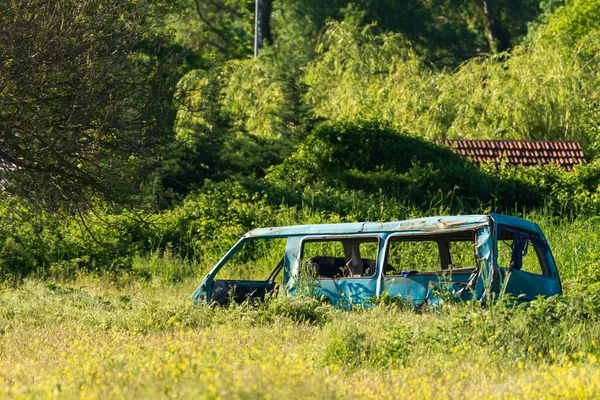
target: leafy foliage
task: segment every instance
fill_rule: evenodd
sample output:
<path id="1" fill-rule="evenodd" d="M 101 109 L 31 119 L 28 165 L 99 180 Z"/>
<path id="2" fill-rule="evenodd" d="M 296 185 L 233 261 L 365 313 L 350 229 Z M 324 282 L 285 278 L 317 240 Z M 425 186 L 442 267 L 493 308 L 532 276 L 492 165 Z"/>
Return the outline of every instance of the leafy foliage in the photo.
<path id="1" fill-rule="evenodd" d="M 5 196 L 0 229 L 0 261 L 4 275 L 46 274 L 67 277 L 85 271 L 126 274 L 172 282 L 183 280 L 195 263 L 206 267 L 245 231 L 257 226 L 366 220 L 394 220 L 423 215 L 499 211 L 513 214 L 534 212 L 542 206 L 542 220 L 598 213 L 600 168 L 597 159 L 568 173 L 552 165 L 528 169 L 488 165 L 477 167 L 425 138 L 578 139 L 592 157 L 599 143 L 598 38 L 595 3 L 583 0 L 549 5 L 523 42 L 508 53 L 471 59 L 454 71 L 432 67 L 431 59 L 460 59 L 457 48 L 429 46 L 443 32 L 465 38 L 464 45 L 481 50 L 484 23 L 477 4 L 468 1 L 456 8 L 450 2 L 411 3 L 411 21 L 392 18 L 405 3 L 274 1 L 272 19 L 273 41 L 256 60 L 243 60 L 247 51 L 249 2 L 213 2 L 199 4 L 202 17 L 215 13 L 214 23 L 229 36 L 220 36 L 203 21 L 190 22 L 191 14 L 199 18 L 196 2 L 166 1 L 155 4 L 118 2 L 105 6 L 102 0 L 92 0 L 59 8 L 33 1 L 3 5 L 2 19 L 11 14 L 10 28 L 0 29 L 7 44 L 2 50 L 1 157 L 6 160 L 1 190 Z M 93 203 L 97 196 L 120 202 L 141 191 L 153 200 L 157 210 L 111 211 L 111 203 Z M 569 251 L 585 251 L 587 275 L 596 278 L 593 251 L 578 240 Z M 508 22 L 510 4 L 536 8 L 523 2 L 501 2 L 501 22 L 509 32 L 524 32 Z M 68 212 L 61 222 L 33 210 L 32 201 L 52 211 L 62 208 Z M 180 65 L 180 55 L 186 51 L 202 60 Z M 423 39 L 414 24 L 420 19 L 429 21 Z M 214 57 L 213 38 L 229 49 Z M 433 21 L 446 10 L 449 20 L 439 26 Z M 174 86 L 180 72 L 190 68 L 180 81 Z M 177 33 L 162 25 L 177 26 Z M 28 35 L 33 25 L 38 36 Z"/>
<path id="2" fill-rule="evenodd" d="M 582 141 L 585 149 L 593 149 L 597 140 L 598 100 L 599 92 L 596 84 L 598 67 L 597 47 L 600 42 L 597 30 L 591 30 L 575 48 L 563 40 L 569 33 L 558 35 L 534 34 L 526 45 L 515 48 L 510 55 L 470 60 L 454 72 L 437 72 L 427 67 L 415 53 L 403 37 L 391 34 L 376 34 L 370 27 L 362 30 L 348 23 L 331 24 L 325 36 L 317 58 L 307 69 L 304 79 L 310 88 L 305 98 L 317 116 L 329 120 L 343 122 L 364 119 L 375 119 L 387 122 L 394 128 L 429 138 L 444 138 L 558 140 L 569 139 Z"/>
<path id="3" fill-rule="evenodd" d="M 545 0 L 541 17 L 525 28 L 540 10 L 535 0 L 326 1 L 304 0 L 270 0 L 272 40 L 257 60 L 250 60 L 254 2 L 246 0 L 72 1 L 11 0 L 0 3 L 0 332 L 0 384 L 7 397 L 332 397 L 336 398 L 599 397 L 600 282 L 598 229 L 600 221 L 600 121 L 598 1 L 594 0 Z M 486 213 L 494 210 L 539 222 L 548 237 L 566 294 L 521 306 L 504 297 L 496 304 L 446 302 L 434 311 L 415 313 L 397 299 L 384 296 L 373 301 L 374 308 L 343 312 L 312 298 L 274 298 L 252 305 L 248 302 L 223 309 L 194 306 L 185 300 L 200 278 L 244 232 L 255 227 L 352 221 L 387 221 L 434 215 Z M 473 164 L 428 140 L 441 138 L 580 140 L 591 161 L 568 172 L 553 165 L 530 168 Z M 132 193 L 145 193 L 156 209 L 119 209 L 113 205 L 130 199 Z M 67 211 L 60 220 L 53 211 Z"/>
<path id="4" fill-rule="evenodd" d="M 373 121 L 341 124 L 326 124 L 315 129 L 299 147 L 297 151 L 280 165 L 273 168 L 267 178 L 274 184 L 301 191 L 307 188 L 321 190 L 330 187 L 352 191 L 362 191 L 368 194 L 381 194 L 426 208 L 430 205 L 432 199 L 442 195 L 461 209 L 472 209 L 485 204 L 493 204 L 501 209 L 517 204 L 535 206 L 541 201 L 535 185 L 506 176 L 506 179 L 497 179 L 493 173 L 487 175 L 467 160 L 452 153 L 450 149 L 441 147 L 412 135 L 396 132 L 392 129 Z"/>
<path id="5" fill-rule="evenodd" d="M 172 160 L 176 163 L 168 169 L 167 184 L 179 190 L 185 191 L 203 183 L 204 179 L 220 180 L 234 176 L 263 176 L 269 166 L 280 162 L 291 153 L 294 147 L 301 139 L 312 122 L 301 99 L 305 89 L 292 67 L 297 66 L 293 60 L 284 62 L 276 55 L 267 54 L 258 60 L 230 62 L 209 71 L 194 70 L 184 76 L 179 84 L 177 98 L 181 102 L 176 121 L 176 140 L 172 145 L 173 151 Z"/>
<path id="6" fill-rule="evenodd" d="M 73 203 L 81 207 L 93 196 L 99 195 L 106 199 L 124 201 L 144 183 L 159 161 L 160 150 L 169 136 L 172 120 L 171 98 L 178 75 L 178 55 L 169 46 L 168 37 L 152 26 L 152 8 L 145 2 L 91 0 L 74 2 L 27 0 L 5 2 L 1 7 L 0 40 L 3 44 L 0 50 L 0 154 L 7 172 L 5 186 L 8 191 L 52 210 Z"/>
<path id="7" fill-rule="evenodd" d="M 215 0 L 211 1 L 191 0 L 174 0 L 170 1 L 174 7 L 165 19 L 172 24 L 178 34 L 178 41 L 187 47 L 194 50 L 187 57 L 189 67 L 196 68 L 209 68 L 217 63 L 232 59 L 243 58 L 252 54 L 254 6 L 253 2 L 246 0 Z"/>

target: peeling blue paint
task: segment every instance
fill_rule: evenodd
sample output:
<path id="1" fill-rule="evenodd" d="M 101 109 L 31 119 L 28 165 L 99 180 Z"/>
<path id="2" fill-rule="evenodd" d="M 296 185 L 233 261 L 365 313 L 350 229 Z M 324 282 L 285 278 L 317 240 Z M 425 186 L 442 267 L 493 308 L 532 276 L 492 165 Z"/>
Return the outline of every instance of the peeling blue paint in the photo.
<path id="1" fill-rule="evenodd" d="M 540 228 L 532 222 L 518 218 L 496 214 L 479 215 L 432 217 L 393 222 L 371 222 L 291 226 L 254 229 L 243 236 L 224 256 L 207 275 L 191 298 L 197 303 L 209 303 L 216 300 L 217 293 L 223 299 L 223 291 L 235 287 L 243 292 L 247 298 L 257 293 L 261 295 L 277 286 L 274 281 L 219 281 L 217 276 L 220 269 L 247 241 L 270 238 L 287 238 L 285 254 L 282 254 L 284 292 L 293 297 L 297 295 L 303 242 L 307 240 L 352 240 L 374 237 L 380 239 L 375 274 L 371 276 L 357 276 L 316 279 L 315 290 L 332 303 L 347 308 L 355 306 L 369 306 L 372 299 L 382 296 L 399 297 L 418 306 L 425 303 L 434 305 L 441 300 L 439 292 L 449 293 L 462 300 L 473 299 L 483 300 L 499 294 L 504 289 L 509 293 L 527 300 L 537 296 L 549 296 L 562 293 L 559 276 L 548 244 Z M 472 232 L 477 265 L 463 269 L 400 275 L 386 275 L 385 271 L 390 239 L 399 240 L 423 240 L 427 238 L 440 238 L 462 232 Z M 535 251 L 544 269 L 543 274 L 534 274 L 518 270 L 512 266 L 498 266 L 498 228 L 533 236 L 540 249 Z"/>

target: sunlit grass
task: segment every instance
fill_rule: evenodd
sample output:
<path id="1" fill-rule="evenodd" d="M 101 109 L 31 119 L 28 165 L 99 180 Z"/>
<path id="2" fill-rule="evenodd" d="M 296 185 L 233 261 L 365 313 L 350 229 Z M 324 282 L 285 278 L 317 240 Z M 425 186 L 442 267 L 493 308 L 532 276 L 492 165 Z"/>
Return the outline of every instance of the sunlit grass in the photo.
<path id="1" fill-rule="evenodd" d="M 502 306 L 483 309 L 474 304 L 448 305 L 441 309 L 418 313 L 383 304 L 370 310 L 341 311 L 309 300 L 295 303 L 280 299 L 259 307 L 239 306 L 228 308 L 195 307 L 187 299 L 197 282 L 193 280 L 171 285 L 157 283 L 121 282 L 85 277 L 70 283 L 50 283 L 31 279 L 16 287 L 3 286 L 0 293 L 0 397 L 41 397 L 126 398 L 141 397 L 236 398 L 472 398 L 551 398 L 560 397 L 593 398 L 600 396 L 600 351 L 595 338 L 600 337 L 600 318 L 596 314 L 580 320 L 569 308 L 596 310 L 589 304 L 578 305 L 567 300 L 552 309 L 546 301 L 526 309 Z"/>

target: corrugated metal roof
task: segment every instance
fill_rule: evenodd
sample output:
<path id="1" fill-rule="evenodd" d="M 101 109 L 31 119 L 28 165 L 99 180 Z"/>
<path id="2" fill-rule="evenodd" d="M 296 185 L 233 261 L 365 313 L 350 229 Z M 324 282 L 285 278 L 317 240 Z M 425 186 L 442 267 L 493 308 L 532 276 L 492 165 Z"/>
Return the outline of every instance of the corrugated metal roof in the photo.
<path id="1" fill-rule="evenodd" d="M 518 165 L 529 166 L 554 163 L 560 165 L 568 170 L 572 170 L 574 165 L 587 163 L 579 142 L 573 141 L 556 141 L 496 140 L 435 140 L 435 144 L 449 146 L 455 153 L 467 157 L 477 163 L 490 162 L 499 163 L 503 157 L 510 165 Z"/>

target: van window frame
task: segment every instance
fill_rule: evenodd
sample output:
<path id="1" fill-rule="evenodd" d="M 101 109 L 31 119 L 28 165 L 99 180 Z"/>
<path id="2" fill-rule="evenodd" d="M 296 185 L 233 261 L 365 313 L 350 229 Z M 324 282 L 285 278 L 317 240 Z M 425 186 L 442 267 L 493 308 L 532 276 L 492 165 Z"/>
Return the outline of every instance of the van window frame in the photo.
<path id="1" fill-rule="evenodd" d="M 517 271 L 520 273 L 526 274 L 537 277 L 552 277 L 553 273 L 550 267 L 548 260 L 546 256 L 549 246 L 547 242 L 543 240 L 541 235 L 537 232 L 526 229 L 514 227 L 509 225 L 497 225 L 496 241 L 496 253 L 494 257 L 494 267 L 498 269 L 501 268 L 513 272 Z M 504 229 L 520 233 L 534 237 L 540 246 L 536 248 L 535 241 L 530 240 L 536 255 L 539 265 L 541 269 L 541 273 L 530 272 L 522 270 L 522 268 L 516 268 L 509 266 L 501 266 L 498 264 L 498 260 L 500 253 L 499 247 L 501 241 L 506 240 L 501 238 L 500 233 Z"/>
<path id="2" fill-rule="evenodd" d="M 387 236 L 384 247 L 384 261 L 382 269 L 382 276 L 391 278 L 406 277 L 404 274 L 386 274 L 385 267 L 388 263 L 389 251 L 391 242 L 398 238 L 403 238 L 395 241 L 407 241 L 420 242 L 433 241 L 438 243 L 438 252 L 439 250 L 439 245 L 438 241 L 432 240 L 431 237 L 442 237 L 446 236 L 450 237 L 454 234 L 467 233 L 471 234 L 472 240 L 470 241 L 473 245 L 473 255 L 475 263 L 474 268 L 478 269 L 478 256 L 477 252 L 478 246 L 478 237 L 477 232 L 478 228 L 474 229 L 467 229 L 455 230 L 444 232 L 430 232 L 404 233 L 394 233 Z M 457 273 L 461 273 L 461 269 L 441 268 L 439 270 L 418 272 L 409 276 L 427 276 L 447 274 L 452 274 L 454 270 Z M 441 252 L 439 252 L 440 267 L 442 267 L 443 259 Z M 451 256 L 450 251 L 448 248 L 448 256 L 450 260 L 450 264 L 446 264 L 451 266 Z M 464 240 L 465 242 L 469 242 L 468 240 Z M 466 272 L 471 273 L 471 271 L 467 271 Z"/>
<path id="3" fill-rule="evenodd" d="M 326 280 L 324 281 L 339 280 L 364 279 L 376 279 L 380 274 L 380 263 L 379 263 L 382 247 L 381 248 L 382 238 L 378 235 L 369 234 L 367 235 L 345 235 L 341 236 L 337 235 L 317 236 L 306 236 L 301 240 L 300 253 L 298 259 L 298 266 L 300 267 L 304 261 L 304 256 L 305 244 L 308 242 L 323 242 L 328 241 L 333 242 L 338 241 L 340 242 L 346 239 L 356 240 L 359 239 L 367 239 L 365 242 L 367 242 L 371 239 L 375 239 L 377 243 L 377 255 L 375 261 L 375 270 L 373 274 L 368 276 L 333 277 L 333 278 L 317 276 L 316 280 Z"/>

